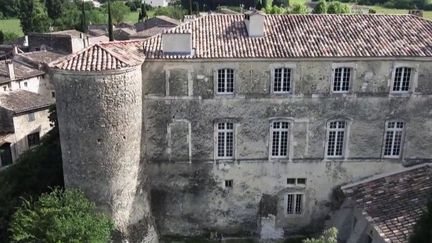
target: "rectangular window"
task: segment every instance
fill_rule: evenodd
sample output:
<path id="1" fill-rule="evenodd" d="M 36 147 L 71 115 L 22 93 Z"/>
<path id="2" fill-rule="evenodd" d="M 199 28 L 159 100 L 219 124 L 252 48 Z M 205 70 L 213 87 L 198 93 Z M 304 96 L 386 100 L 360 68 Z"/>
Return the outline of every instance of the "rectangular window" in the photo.
<path id="1" fill-rule="evenodd" d="M 287 197 L 287 214 L 293 215 L 294 214 L 299 215 L 303 213 L 303 194 L 298 193 L 294 193 L 292 194 L 288 194 Z"/>
<path id="2" fill-rule="evenodd" d="M 393 85 L 392 91 L 395 92 L 405 92 L 409 91 L 411 78 L 412 73 L 413 69 L 409 67 L 400 67 L 395 69 Z"/>
<path id="3" fill-rule="evenodd" d="M 287 178 L 287 184 L 294 185 L 296 184 L 296 178 Z"/>
<path id="4" fill-rule="evenodd" d="M 384 152 L 384 157 L 399 157 L 401 153 L 404 124 L 403 122 L 398 122 L 394 121 L 396 122 L 387 122 L 385 133 Z"/>
<path id="5" fill-rule="evenodd" d="M 225 180 L 225 187 L 228 188 L 232 188 L 233 186 L 233 180 Z"/>
<path id="6" fill-rule="evenodd" d="M 287 68 L 276 68 L 275 70 L 274 68 L 273 87 L 273 92 L 276 93 L 289 93 L 291 90 L 291 69 Z"/>
<path id="7" fill-rule="evenodd" d="M 330 157 L 343 157 L 344 144 L 346 129 L 346 122 L 344 121 L 333 121 L 328 124 L 327 144 L 327 156 Z"/>
<path id="8" fill-rule="evenodd" d="M 28 144 L 29 148 L 30 148 L 39 144 L 40 142 L 40 137 L 39 132 L 35 132 L 37 133 L 34 133 L 27 135 Z"/>
<path id="9" fill-rule="evenodd" d="M 230 94 L 234 93 L 234 70 L 232 69 L 219 69 L 217 75 L 217 93 L 222 94 Z"/>
<path id="10" fill-rule="evenodd" d="M 222 159 L 228 159 L 233 158 L 234 146 L 234 124 L 232 123 L 218 123 L 217 126 L 217 158 Z"/>
<path id="11" fill-rule="evenodd" d="M 334 71 L 333 88 L 333 92 L 348 92 L 350 87 L 351 74 L 352 70 L 351 68 L 345 67 L 339 67 L 341 68 L 336 68 Z"/>
<path id="12" fill-rule="evenodd" d="M 272 137 L 271 146 L 271 157 L 275 158 L 286 157 L 287 157 L 288 153 L 288 135 L 289 123 L 287 122 L 272 122 L 271 127 L 271 139 Z"/>
<path id="13" fill-rule="evenodd" d="M 28 121 L 31 122 L 35 120 L 35 113 L 29 113 L 28 116 Z"/>

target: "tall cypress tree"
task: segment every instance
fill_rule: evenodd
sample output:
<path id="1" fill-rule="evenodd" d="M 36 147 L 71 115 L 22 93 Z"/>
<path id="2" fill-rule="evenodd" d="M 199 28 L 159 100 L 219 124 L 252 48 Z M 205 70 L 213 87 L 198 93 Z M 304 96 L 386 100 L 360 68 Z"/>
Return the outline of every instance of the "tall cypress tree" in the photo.
<path id="1" fill-rule="evenodd" d="M 82 6 L 81 21 L 81 30 L 82 32 L 87 33 L 88 26 L 87 25 L 85 11 L 85 7 L 84 0 L 82 2 Z"/>
<path id="2" fill-rule="evenodd" d="M 147 17 L 146 7 L 145 5 L 145 1 L 143 0 L 141 4 L 141 8 L 140 10 L 138 22 L 144 22 L 144 21 Z"/>
<path id="3" fill-rule="evenodd" d="M 111 12 L 111 5 L 110 0 L 108 0 L 108 27 L 109 37 L 109 41 L 114 41 L 113 30 L 113 26 Z"/>

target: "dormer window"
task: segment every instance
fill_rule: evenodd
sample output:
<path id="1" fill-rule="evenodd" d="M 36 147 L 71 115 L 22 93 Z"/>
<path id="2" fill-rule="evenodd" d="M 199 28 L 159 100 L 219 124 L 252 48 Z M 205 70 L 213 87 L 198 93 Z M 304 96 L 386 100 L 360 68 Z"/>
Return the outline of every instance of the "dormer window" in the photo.
<path id="1" fill-rule="evenodd" d="M 217 93 L 220 94 L 233 94 L 234 92 L 234 69 L 224 68 L 226 69 L 219 69 L 217 73 Z"/>
<path id="2" fill-rule="evenodd" d="M 335 69 L 334 70 L 333 78 L 332 91 L 335 93 L 345 93 L 349 92 L 351 80 L 352 78 L 352 68 L 348 67 L 340 67 Z"/>
<path id="3" fill-rule="evenodd" d="M 391 91 L 397 93 L 401 93 L 408 92 L 410 88 L 410 84 L 412 79 L 413 72 L 413 68 L 409 67 L 399 67 L 395 69 L 394 74 L 393 85 Z"/>

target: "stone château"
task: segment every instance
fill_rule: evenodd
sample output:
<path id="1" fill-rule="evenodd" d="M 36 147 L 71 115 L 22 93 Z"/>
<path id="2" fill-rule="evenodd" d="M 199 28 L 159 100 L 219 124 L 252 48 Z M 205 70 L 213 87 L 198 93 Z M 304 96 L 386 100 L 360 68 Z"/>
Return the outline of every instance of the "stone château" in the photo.
<path id="1" fill-rule="evenodd" d="M 279 238 L 319 228 L 332 208 L 334 192 L 338 186 L 370 176 L 399 169 L 405 166 L 430 161 L 432 157 L 432 114 L 430 108 L 432 104 L 432 22 L 412 15 L 266 15 L 255 12 L 242 15 L 209 15 L 184 24 L 142 41 L 123 41 L 96 44 L 52 64 L 52 77 L 55 83 L 66 187 L 79 187 L 103 210 L 113 217 L 122 236 L 132 242 L 151 241 L 160 236 L 174 235 L 193 236 L 217 232 L 224 235 L 258 235 L 263 238 Z"/>

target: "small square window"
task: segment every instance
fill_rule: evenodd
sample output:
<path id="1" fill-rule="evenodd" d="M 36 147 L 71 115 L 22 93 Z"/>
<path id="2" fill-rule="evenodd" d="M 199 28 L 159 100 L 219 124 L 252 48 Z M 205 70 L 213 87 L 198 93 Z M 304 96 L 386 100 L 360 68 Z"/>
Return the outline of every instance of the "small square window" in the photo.
<path id="1" fill-rule="evenodd" d="M 306 178 L 297 178 L 297 184 L 306 185 Z"/>
<path id="2" fill-rule="evenodd" d="M 27 136 L 28 144 L 29 148 L 30 148 L 39 144 L 40 142 L 40 137 L 39 132 L 34 133 L 30 134 Z"/>
<path id="3" fill-rule="evenodd" d="M 28 116 L 28 121 L 31 122 L 35 120 L 35 113 L 29 113 Z"/>
<path id="4" fill-rule="evenodd" d="M 233 180 L 225 180 L 225 187 L 228 188 L 232 188 L 233 186 Z"/>
<path id="5" fill-rule="evenodd" d="M 55 92 L 51 92 L 52 98 L 55 98 Z"/>
<path id="6" fill-rule="evenodd" d="M 294 178 L 287 178 L 287 184 L 291 185 L 295 185 L 296 183 L 296 179 Z"/>
<path id="7" fill-rule="evenodd" d="M 24 87 L 28 87 L 28 83 L 26 82 L 24 82 Z"/>

